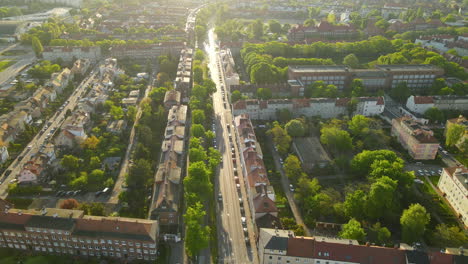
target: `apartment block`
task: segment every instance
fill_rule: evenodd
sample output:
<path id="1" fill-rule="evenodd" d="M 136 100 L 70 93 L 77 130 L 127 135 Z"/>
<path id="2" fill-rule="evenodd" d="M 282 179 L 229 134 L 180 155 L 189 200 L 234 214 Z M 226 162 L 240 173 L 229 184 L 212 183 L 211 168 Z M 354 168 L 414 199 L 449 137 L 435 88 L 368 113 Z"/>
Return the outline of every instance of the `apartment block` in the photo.
<path id="1" fill-rule="evenodd" d="M 450 95 L 446 96 L 411 96 L 407 99 L 406 106 L 409 110 L 416 113 L 423 114 L 429 109 L 433 107 L 437 108 L 440 110 L 449 110 L 464 111 L 468 111 L 468 96 L 463 96 Z"/>
<path id="2" fill-rule="evenodd" d="M 350 89 L 351 84 L 353 79 L 361 79 L 366 89 L 371 91 L 375 91 L 381 89 L 391 89 L 396 87 L 399 83 L 406 82 L 409 88 L 416 90 L 422 90 L 431 87 L 435 79 L 443 75 L 444 73 L 443 69 L 432 65 L 424 64 L 419 65 L 376 65 L 374 69 L 352 69 L 346 66 L 334 65 L 321 65 L 289 66 L 288 71 L 288 79 L 299 81 L 304 87 L 318 81 L 323 81 L 327 84 L 334 84 L 339 90 Z"/>
<path id="3" fill-rule="evenodd" d="M 294 117 L 298 117 L 302 115 L 310 117 L 315 116 L 323 118 L 334 118 L 339 116 L 348 114 L 349 110 L 350 98 L 304 98 L 302 99 L 281 99 L 259 100 L 255 99 L 241 100 L 234 103 L 233 108 L 233 114 L 235 115 L 248 114 L 250 119 L 255 120 L 275 120 L 277 117 L 277 112 L 280 110 L 286 109 L 290 111 Z M 351 114 L 369 116 L 377 115 L 383 112 L 385 105 L 383 97 L 361 97 L 357 99 L 356 111 Z"/>
<path id="4" fill-rule="evenodd" d="M 442 192 L 444 196 L 448 201 L 453 209 L 457 212 L 459 217 L 463 222 L 466 228 L 468 225 L 468 169 L 465 167 L 450 167 L 442 169 L 442 173 L 438 183 L 438 187 Z"/>
<path id="5" fill-rule="evenodd" d="M 61 59 L 66 62 L 72 61 L 76 59 L 87 59 L 93 62 L 95 62 L 101 58 L 101 48 L 97 46 L 89 47 L 74 47 L 52 46 L 43 47 L 45 48 L 42 54 L 44 60 L 48 60 L 52 61 L 60 58 Z"/>
<path id="6" fill-rule="evenodd" d="M 303 263 L 312 264 L 417 264 L 424 263 L 431 264 L 441 264 L 464 263 L 468 260 L 467 256 L 442 253 L 438 251 L 432 252 L 427 252 L 415 250 L 407 245 L 403 245 L 404 247 L 397 248 L 393 247 L 389 248 L 369 245 L 361 245 L 355 240 L 324 237 L 317 236 L 311 237 L 295 236 L 292 231 L 284 230 L 261 228 L 259 234 L 258 246 L 259 264 L 286 264 L 290 263 L 301 264 Z"/>
<path id="7" fill-rule="evenodd" d="M 431 160 L 435 159 L 438 150 L 439 144 L 438 140 L 433 136 L 433 132 L 427 127 L 422 125 L 409 117 L 400 117 L 402 118 L 392 119 L 392 136 L 395 136 L 405 149 L 407 149 L 412 158 L 416 160 Z"/>
<path id="8" fill-rule="evenodd" d="M 243 114 L 235 117 L 234 122 L 238 137 L 238 144 L 240 155 L 240 161 L 242 166 L 244 179 L 246 186 L 250 207 L 252 211 L 253 221 L 258 219 L 271 217 L 273 219 L 277 219 L 278 215 L 278 209 L 275 204 L 275 193 L 273 188 L 270 184 L 265 166 L 263 162 L 263 154 L 259 143 L 256 138 L 253 126 L 248 114 Z M 273 223 L 266 224 L 271 227 Z"/>
<path id="9" fill-rule="evenodd" d="M 0 199 L 0 247 L 15 249 L 38 254 L 71 255 L 85 257 L 111 257 L 122 261 L 141 260 L 155 260 L 157 256 L 158 237 L 159 233 L 158 222 L 153 220 L 112 217 L 94 216 L 84 215 L 84 211 L 49 208 L 45 208 L 38 210 L 22 210 L 11 208 L 12 205 Z"/>
<path id="10" fill-rule="evenodd" d="M 185 44 L 182 42 L 162 42 L 157 44 L 138 45 L 116 46 L 112 47 L 110 51 L 112 57 L 119 59 L 129 58 L 136 59 L 154 59 L 158 57 L 158 56 L 170 54 L 176 57 L 184 47 Z"/>
<path id="11" fill-rule="evenodd" d="M 468 119 L 461 115 L 457 118 L 449 119 L 446 121 L 446 126 L 444 131 L 444 135 L 446 136 L 448 128 L 452 125 L 456 124 L 459 125 L 463 126 L 465 128 L 465 132 L 464 133 L 455 145 L 455 146 L 461 150 L 463 150 L 463 144 L 466 142 L 468 142 Z"/>
<path id="12" fill-rule="evenodd" d="M 359 32 L 354 26 L 346 24 L 340 25 L 334 25 L 326 21 L 321 21 L 318 25 L 308 26 L 299 25 L 291 28 L 288 33 L 288 39 L 292 41 L 300 41 L 314 39 L 334 39 L 332 40 L 341 39 L 351 39 L 359 36 Z"/>

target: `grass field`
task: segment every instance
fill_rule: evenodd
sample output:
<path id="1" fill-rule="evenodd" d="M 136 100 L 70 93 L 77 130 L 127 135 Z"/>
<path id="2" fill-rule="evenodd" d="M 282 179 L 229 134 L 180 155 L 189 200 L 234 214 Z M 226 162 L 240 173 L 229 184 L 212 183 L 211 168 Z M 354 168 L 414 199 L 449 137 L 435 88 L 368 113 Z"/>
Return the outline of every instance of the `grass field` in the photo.
<path id="1" fill-rule="evenodd" d="M 24 50 L 11 50 L 4 52 L 1 54 L 0 55 L 5 56 L 13 56 L 24 55 L 28 53 L 28 51 Z"/>
<path id="2" fill-rule="evenodd" d="M 4 70 L 15 63 L 17 62 L 13 60 L 3 60 L 1 61 L 0 62 L 0 72 Z"/>

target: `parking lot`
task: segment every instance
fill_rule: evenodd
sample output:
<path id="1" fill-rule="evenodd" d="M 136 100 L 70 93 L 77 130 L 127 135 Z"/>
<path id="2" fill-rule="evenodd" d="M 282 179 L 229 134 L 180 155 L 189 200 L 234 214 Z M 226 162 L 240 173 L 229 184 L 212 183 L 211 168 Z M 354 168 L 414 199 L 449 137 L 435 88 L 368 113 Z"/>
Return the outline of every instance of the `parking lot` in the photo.
<path id="1" fill-rule="evenodd" d="M 419 177 L 426 176 L 439 176 L 442 172 L 442 167 L 437 165 L 428 164 L 428 165 L 421 163 L 410 163 L 405 166 L 405 170 L 410 171 L 414 171 L 415 175 L 415 176 Z"/>

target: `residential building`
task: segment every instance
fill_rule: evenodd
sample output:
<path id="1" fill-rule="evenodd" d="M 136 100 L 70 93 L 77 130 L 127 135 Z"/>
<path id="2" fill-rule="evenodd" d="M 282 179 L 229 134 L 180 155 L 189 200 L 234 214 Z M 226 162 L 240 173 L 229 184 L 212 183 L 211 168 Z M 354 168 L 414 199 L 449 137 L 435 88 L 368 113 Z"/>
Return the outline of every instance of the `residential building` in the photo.
<path id="1" fill-rule="evenodd" d="M 66 62 L 70 62 L 79 59 L 87 59 L 93 62 L 100 60 L 101 56 L 101 48 L 97 46 L 87 47 L 73 47 L 51 46 L 45 46 L 42 55 L 44 60 L 48 60 L 52 61 L 60 58 L 61 59 Z"/>
<path id="2" fill-rule="evenodd" d="M 416 113 L 423 114 L 430 108 L 434 107 L 440 110 L 449 110 L 464 111 L 468 111 L 468 96 L 461 96 L 449 95 L 447 96 L 411 96 L 407 99 L 406 106 L 409 110 Z"/>
<path id="3" fill-rule="evenodd" d="M 458 216 L 462 221 L 467 228 L 468 226 L 468 169 L 465 167 L 450 167 L 442 169 L 442 173 L 438 183 L 438 187 L 442 192 L 444 196 L 450 204 L 453 209 L 457 212 Z"/>
<path id="4" fill-rule="evenodd" d="M 356 240 L 328 238 L 329 237 L 311 237 L 295 236 L 293 231 L 261 228 L 259 233 L 258 252 L 260 264 L 278 264 L 294 263 L 333 264 L 337 263 L 344 264 L 394 264 L 425 263 L 430 264 L 447 263 L 445 264 L 457 263 L 452 255 L 436 252 L 426 252 L 409 249 L 391 247 L 391 248 L 367 245 L 359 245 Z M 416 261 L 424 257 L 428 260 L 424 262 Z M 468 258 L 463 257 L 464 261 Z"/>
<path id="5" fill-rule="evenodd" d="M 376 65 L 374 69 L 352 69 L 346 66 L 334 65 L 319 65 L 289 66 L 288 71 L 288 79 L 300 82 L 303 87 L 307 86 L 317 81 L 322 81 L 328 84 L 335 85 L 339 90 L 350 89 L 353 79 L 361 79 L 366 89 L 372 91 L 376 91 L 382 89 L 394 89 L 399 83 L 406 82 L 409 88 L 417 90 L 423 90 L 430 87 L 436 78 L 441 77 L 444 73 L 443 69 L 429 64 L 422 64 L 420 65 Z M 303 96 L 303 92 L 298 94 Z"/>
<path id="6" fill-rule="evenodd" d="M 79 59 L 75 61 L 71 70 L 71 74 L 74 75 L 76 74 L 83 75 L 86 73 L 91 65 L 91 64 L 90 60 L 86 59 Z"/>
<path id="7" fill-rule="evenodd" d="M 386 19 L 392 15 L 397 17 L 402 13 L 407 12 L 409 8 L 406 6 L 401 4 L 393 3 L 385 3 L 381 10 L 382 14 L 383 17 L 386 18 Z"/>
<path id="8" fill-rule="evenodd" d="M 353 25 L 347 24 L 334 25 L 326 21 L 322 21 L 316 25 L 310 26 L 299 25 L 291 28 L 288 34 L 288 40 L 293 41 L 302 41 L 308 39 L 329 39 L 338 40 L 347 39 L 351 39 L 355 38 L 359 36 L 359 32 Z"/>
<path id="9" fill-rule="evenodd" d="M 8 150 L 6 146 L 1 146 L 0 149 L 0 164 L 2 164 L 8 160 L 9 156 Z"/>
<path id="10" fill-rule="evenodd" d="M 71 71 L 67 68 L 65 68 L 59 73 L 53 73 L 51 76 L 51 80 L 48 84 L 47 86 L 51 87 L 57 94 L 61 94 L 71 80 L 73 76 Z"/>
<path id="11" fill-rule="evenodd" d="M 40 2 L 50 4 L 62 5 L 69 6 L 77 8 L 81 8 L 83 3 L 83 0 L 29 0 L 26 2 Z"/>
<path id="12" fill-rule="evenodd" d="M 156 59 L 158 56 L 170 54 L 174 56 L 178 55 L 183 48 L 185 44 L 182 42 L 162 42 L 157 44 L 135 45 L 129 45 L 115 46 L 111 47 L 110 52 L 112 57 L 119 59 L 129 58 L 138 59 Z"/>
<path id="13" fill-rule="evenodd" d="M 159 232 L 158 222 L 153 220 L 117 217 L 92 216 L 84 215 L 84 211 L 50 208 L 44 208 L 40 210 L 20 210 L 9 207 L 12 205 L 1 203 L 4 209 L 0 211 L 0 247 L 22 250 L 29 253 L 41 254 L 70 255 L 82 257 L 108 257 L 125 261 L 130 261 L 138 259 L 147 261 L 156 259 L 157 255 Z"/>
<path id="14" fill-rule="evenodd" d="M 181 100 L 181 93 L 173 88 L 165 93 L 164 101 L 164 105 L 166 109 L 170 109 L 174 106 L 176 106 L 180 104 Z"/>
<path id="15" fill-rule="evenodd" d="M 43 174 L 43 171 L 46 167 L 48 165 L 49 157 L 45 155 L 40 154 L 36 154 L 28 161 L 24 164 L 23 168 L 17 178 L 19 183 L 23 183 L 36 184 Z"/>
<path id="16" fill-rule="evenodd" d="M 191 82 L 192 75 L 193 49 L 186 48 L 180 51 L 180 57 L 177 72 L 176 78 L 174 82 L 175 89 L 181 93 L 181 97 L 183 102 L 188 102 L 188 96 L 189 98 L 192 83 Z"/>
<path id="17" fill-rule="evenodd" d="M 140 91 L 138 90 L 132 90 L 131 92 L 130 90 L 129 97 L 132 98 L 138 98 L 140 95 Z"/>
<path id="18" fill-rule="evenodd" d="M 273 188 L 270 184 L 267 174 L 267 171 L 263 162 L 263 154 L 260 145 L 257 140 L 255 134 L 254 129 L 248 114 L 242 114 L 235 117 L 234 122 L 236 131 L 238 136 L 238 147 L 240 154 L 241 167 L 243 171 L 244 181 L 246 185 L 248 200 L 250 207 L 253 211 L 252 213 L 253 221 L 268 215 L 274 220 L 278 218 L 278 209 L 275 204 L 275 193 Z"/>
<path id="19" fill-rule="evenodd" d="M 177 242 L 180 238 L 178 237 L 179 227 L 179 221 L 180 215 L 179 210 L 181 194 L 182 194 L 181 181 L 183 177 L 183 169 L 185 166 L 185 142 L 187 139 L 185 135 L 186 131 L 185 125 L 187 113 L 187 105 L 174 105 L 169 111 L 167 124 L 162 145 L 162 151 L 159 165 L 154 177 L 152 201 L 149 212 L 149 219 L 158 220 L 161 227 L 161 234 L 164 234 L 165 239 L 169 238 L 173 239 Z"/>
<path id="20" fill-rule="evenodd" d="M 138 98 L 132 97 L 128 97 L 130 98 L 123 98 L 121 104 L 125 107 L 132 106 L 136 106 L 138 101 Z"/>
<path id="21" fill-rule="evenodd" d="M 407 149 L 412 158 L 416 160 L 432 160 L 436 157 L 439 145 L 439 143 L 429 128 L 418 123 L 414 120 L 409 117 L 400 117 L 392 120 L 392 136 L 395 136 L 405 149 Z"/>
<path id="22" fill-rule="evenodd" d="M 447 131 L 451 125 L 456 124 L 463 126 L 465 128 L 465 132 L 464 133 L 459 140 L 455 144 L 456 147 L 463 151 L 464 150 L 462 149 L 466 147 L 462 145 L 468 143 L 468 119 L 461 115 L 457 118 L 449 119 L 446 121 L 446 124 L 444 132 L 444 136 L 448 135 L 447 134 Z"/>
<path id="23" fill-rule="evenodd" d="M 120 134 L 125 130 L 127 126 L 127 122 L 124 120 L 113 120 L 107 125 L 106 130 L 108 132 L 115 134 Z"/>
<path id="24" fill-rule="evenodd" d="M 81 111 L 76 111 L 64 121 L 61 127 L 60 132 L 55 139 L 55 145 L 61 147 L 72 147 L 77 144 L 79 144 L 84 141 L 87 137 L 86 131 L 86 127 L 90 120 L 89 113 Z"/>
<path id="25" fill-rule="evenodd" d="M 332 118 L 348 114 L 349 108 L 350 98 L 305 98 L 301 99 L 281 99 L 259 100 L 255 99 L 241 100 L 234 103 L 233 108 L 233 114 L 235 115 L 248 114 L 252 120 L 275 120 L 277 117 L 277 111 L 284 109 L 288 109 L 294 117 L 298 117 L 302 115 L 310 117 L 315 116 L 323 118 Z M 377 115 L 383 112 L 385 106 L 383 97 L 359 97 L 357 101 L 356 111 L 351 114 L 370 116 Z"/>
<path id="26" fill-rule="evenodd" d="M 305 171 L 310 172 L 314 168 L 323 168 L 327 166 L 331 163 L 331 160 L 327 153 L 323 147 L 318 137 L 302 137 L 298 138 L 294 138 L 292 146 L 294 150 L 301 162 L 302 166 Z"/>
<path id="27" fill-rule="evenodd" d="M 235 67 L 235 62 L 232 55 L 230 48 L 220 49 L 219 55 L 221 60 L 224 75 L 225 83 L 227 86 L 227 90 L 230 91 L 231 84 L 232 85 L 239 85 L 240 78 L 238 73 L 236 72 Z"/>

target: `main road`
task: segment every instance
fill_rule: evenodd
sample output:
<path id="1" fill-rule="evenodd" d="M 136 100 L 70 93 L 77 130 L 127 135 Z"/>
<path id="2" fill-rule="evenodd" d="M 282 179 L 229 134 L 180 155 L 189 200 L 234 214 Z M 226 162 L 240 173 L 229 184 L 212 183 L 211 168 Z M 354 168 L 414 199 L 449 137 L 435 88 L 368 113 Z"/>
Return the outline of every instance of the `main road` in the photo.
<path id="1" fill-rule="evenodd" d="M 223 92 L 225 85 L 224 78 L 220 64 L 218 53 L 218 47 L 213 29 L 209 29 L 208 42 L 205 46 L 205 50 L 208 55 L 211 76 L 217 87 L 217 91 L 213 95 L 213 105 L 215 116 L 215 125 L 217 144 L 222 156 L 222 162 L 219 169 L 218 176 L 215 181 L 215 192 L 217 197 L 220 192 L 222 195 L 222 200 L 217 202 L 218 210 L 218 263 L 257 263 L 256 251 L 254 233 L 254 227 L 250 220 L 250 211 L 248 207 L 249 203 L 242 197 L 246 197 L 242 177 L 239 173 L 241 184 L 240 192 L 238 192 L 234 178 L 234 167 L 241 174 L 241 170 L 237 166 L 239 163 L 239 156 L 235 154 L 237 163 L 233 163 L 231 149 L 230 134 L 233 141 L 235 138 L 232 115 L 227 97 Z M 247 221 L 246 225 L 248 233 L 244 231 L 244 228 L 241 221 L 241 208 L 239 198 L 242 199 Z M 232 142 L 235 149 L 235 153 L 238 153 L 236 143 Z"/>

